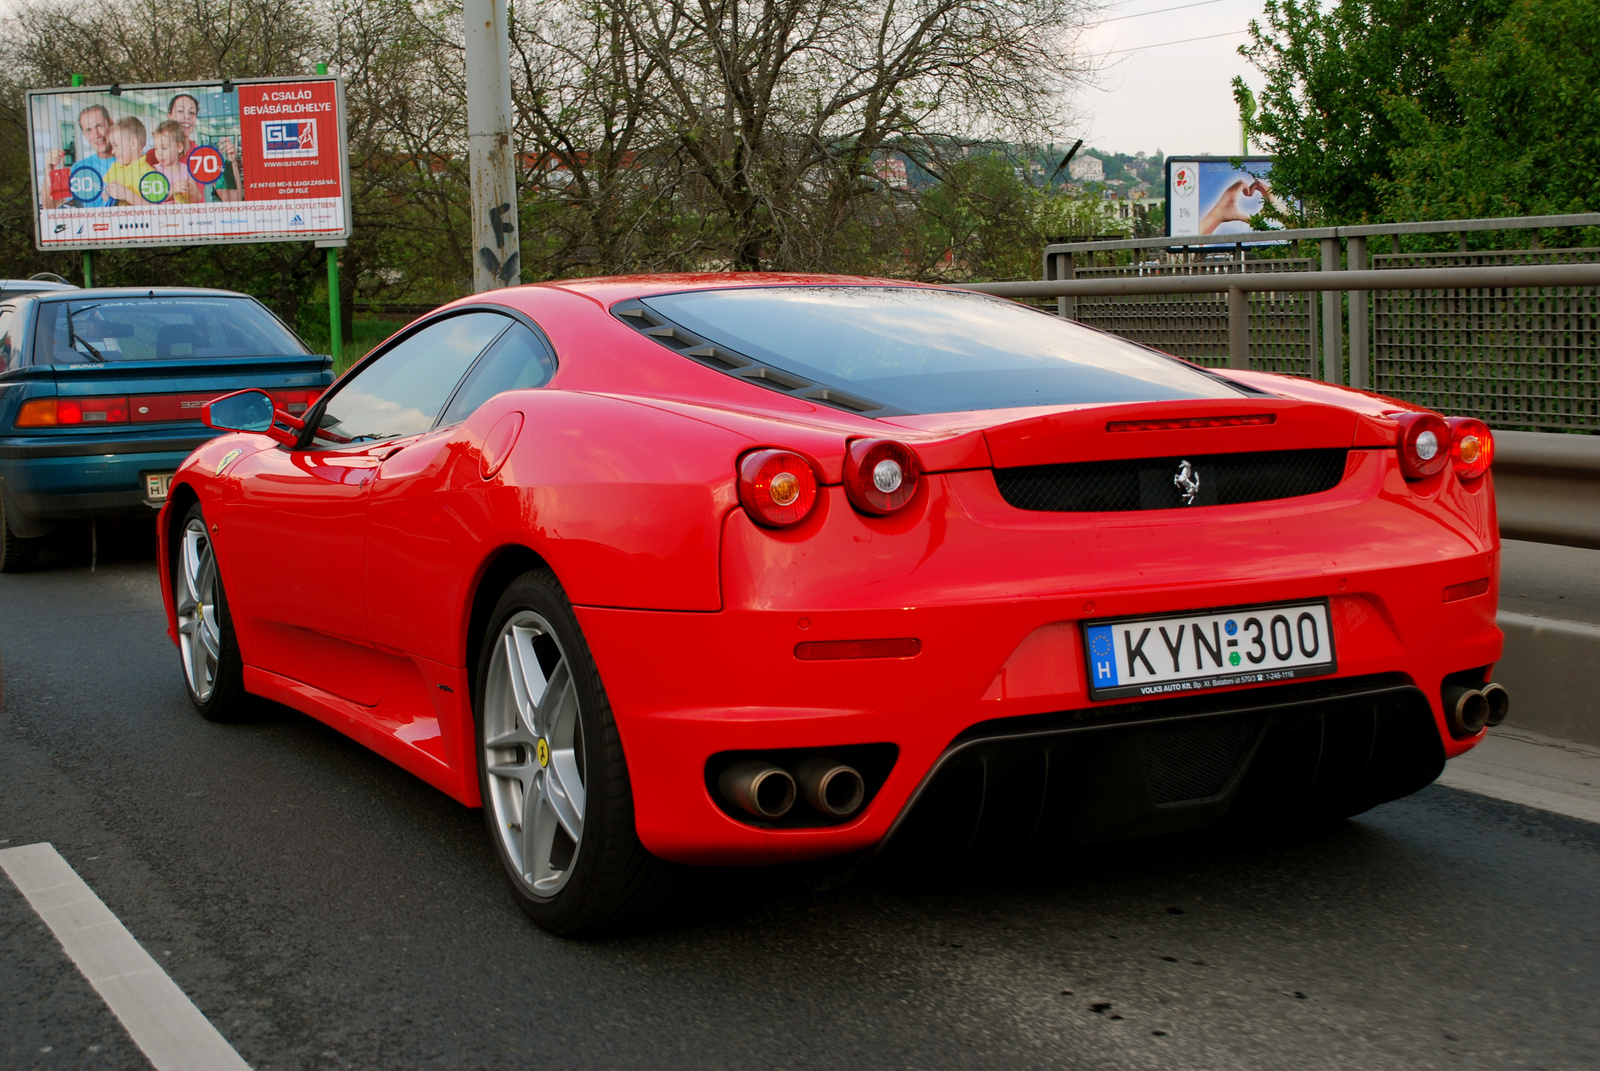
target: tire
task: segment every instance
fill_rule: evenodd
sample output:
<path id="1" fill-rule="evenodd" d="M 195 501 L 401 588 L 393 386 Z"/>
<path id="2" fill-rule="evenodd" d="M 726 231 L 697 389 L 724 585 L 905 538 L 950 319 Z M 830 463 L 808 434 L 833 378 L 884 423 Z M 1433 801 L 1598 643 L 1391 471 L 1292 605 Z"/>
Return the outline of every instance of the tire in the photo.
<path id="1" fill-rule="evenodd" d="M 242 662 L 220 574 L 201 506 L 197 502 L 187 510 L 171 550 L 174 600 L 178 622 L 180 662 L 188 696 L 201 716 L 211 721 L 228 722 L 241 720 L 248 714 L 248 697 L 243 685 Z"/>
<path id="2" fill-rule="evenodd" d="M 24 539 L 15 535 L 7 518 L 3 494 L 0 494 L 0 573 L 16 573 L 31 570 L 36 563 L 39 541 L 34 539 Z"/>
<path id="3" fill-rule="evenodd" d="M 540 568 L 521 575 L 508 586 L 492 614 L 479 657 L 474 700 L 479 777 L 487 830 L 516 902 L 534 923 L 555 935 L 598 936 L 639 925 L 664 901 L 673 868 L 648 853 L 636 835 L 630 782 L 617 728 L 594 661 L 565 594 L 552 572 Z"/>

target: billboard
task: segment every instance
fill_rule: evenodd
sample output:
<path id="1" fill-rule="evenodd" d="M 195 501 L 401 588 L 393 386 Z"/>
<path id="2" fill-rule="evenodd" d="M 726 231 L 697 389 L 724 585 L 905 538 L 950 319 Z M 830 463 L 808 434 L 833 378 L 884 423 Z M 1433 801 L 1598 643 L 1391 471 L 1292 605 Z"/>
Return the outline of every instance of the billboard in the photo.
<path id="1" fill-rule="evenodd" d="M 47 250 L 349 238 L 351 225 L 342 87 L 336 76 L 321 76 L 28 91 L 27 106 L 37 248 Z"/>
<path id="2" fill-rule="evenodd" d="M 1166 162 L 1167 198 L 1167 236 L 1188 236 L 1218 234 L 1262 234 L 1249 222 L 1269 201 L 1285 214 L 1293 208 L 1272 192 L 1270 178 L 1273 160 L 1269 157 L 1222 158 L 1218 157 L 1169 157 Z M 1276 221 L 1267 221 L 1267 229 L 1282 229 L 1283 225 Z"/>

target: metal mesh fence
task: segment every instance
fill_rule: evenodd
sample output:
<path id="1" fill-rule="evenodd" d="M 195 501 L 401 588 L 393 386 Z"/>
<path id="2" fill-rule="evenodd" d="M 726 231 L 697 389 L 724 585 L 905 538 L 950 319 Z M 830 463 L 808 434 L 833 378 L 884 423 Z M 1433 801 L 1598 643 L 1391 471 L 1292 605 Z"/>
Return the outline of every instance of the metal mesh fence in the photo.
<path id="1" fill-rule="evenodd" d="M 1371 299 L 1372 389 L 1449 413 L 1477 416 L 1496 428 L 1600 430 L 1600 299 L 1595 288 L 1564 287 L 1539 289 L 1374 291 Z M 1581 262 L 1600 260 L 1600 248 L 1385 254 L 1372 257 L 1375 269 Z"/>
<path id="2" fill-rule="evenodd" d="M 1224 366 L 1228 359 L 1228 307 L 1226 297 L 1217 295 L 1165 295 L 1076 298 L 1074 319 L 1204 365 Z M 1308 376 L 1315 375 L 1315 294 L 1266 292 L 1250 294 L 1250 366 L 1258 370 Z M 1086 266 L 1077 268 L 1073 278 L 1084 279 L 1136 276 L 1178 276 L 1272 272 L 1313 271 L 1315 262 L 1300 257 L 1242 261 L 1217 257 L 1203 260 L 1174 259 L 1125 266 Z"/>

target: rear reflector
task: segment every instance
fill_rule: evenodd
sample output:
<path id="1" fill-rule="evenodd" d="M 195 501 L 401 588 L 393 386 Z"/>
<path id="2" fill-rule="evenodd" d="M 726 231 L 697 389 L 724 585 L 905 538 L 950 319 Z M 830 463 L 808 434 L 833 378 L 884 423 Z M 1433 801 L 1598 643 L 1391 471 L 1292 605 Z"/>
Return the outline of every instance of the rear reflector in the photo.
<path id="1" fill-rule="evenodd" d="M 1448 586 L 1443 589 L 1442 601 L 1446 603 L 1482 595 L 1488 592 L 1490 584 L 1489 577 L 1476 580 Z"/>
<path id="2" fill-rule="evenodd" d="M 876 658 L 904 658 L 916 656 L 920 651 L 920 640 L 915 638 L 894 638 L 840 641 L 802 642 L 794 647 L 795 658 L 802 660 L 830 660 Z"/>
<path id="3" fill-rule="evenodd" d="M 1269 425 L 1275 423 L 1276 413 L 1244 415 L 1107 422 L 1106 428 L 1107 432 L 1124 432 L 1173 430 Z"/>

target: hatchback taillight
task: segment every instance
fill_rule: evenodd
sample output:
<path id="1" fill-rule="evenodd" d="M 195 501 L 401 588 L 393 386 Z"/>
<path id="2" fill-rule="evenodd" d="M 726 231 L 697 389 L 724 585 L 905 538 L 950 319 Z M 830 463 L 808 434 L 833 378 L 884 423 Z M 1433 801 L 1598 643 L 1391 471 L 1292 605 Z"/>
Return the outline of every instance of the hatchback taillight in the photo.
<path id="1" fill-rule="evenodd" d="M 911 501 L 920 485 L 922 472 L 918 458 L 910 448 L 893 440 L 863 439 L 851 443 L 845 461 L 843 478 L 847 495 L 854 506 L 862 512 L 875 515 L 885 515 L 901 508 Z"/>
<path id="2" fill-rule="evenodd" d="M 1472 480 L 1483 476 L 1491 467 L 1494 450 L 1492 434 L 1486 424 L 1474 418 L 1453 417 L 1446 420 L 1451 433 L 1449 455 L 1459 479 Z"/>
<path id="3" fill-rule="evenodd" d="M 815 471 L 809 462 L 797 453 L 775 449 L 752 451 L 741 460 L 738 467 L 740 500 L 754 521 L 768 527 L 787 527 L 799 523 L 813 510 L 817 500 L 817 483 Z"/>
<path id="4" fill-rule="evenodd" d="M 276 408 L 295 416 L 302 416 L 317 400 L 322 392 L 321 387 L 312 389 L 274 389 L 268 391 Z"/>
<path id="5" fill-rule="evenodd" d="M 1443 418 L 1430 413 L 1408 413 L 1399 417 L 1400 430 L 1399 457 L 1403 474 L 1408 479 L 1420 479 L 1433 476 L 1442 471 L 1450 459 L 1451 439 L 1450 428 Z"/>
<path id="6" fill-rule="evenodd" d="M 101 424 L 126 424 L 129 419 L 129 402 L 126 396 L 114 397 L 61 397 L 33 399 L 23 403 L 14 424 L 20 428 L 74 426 L 91 426 Z"/>

